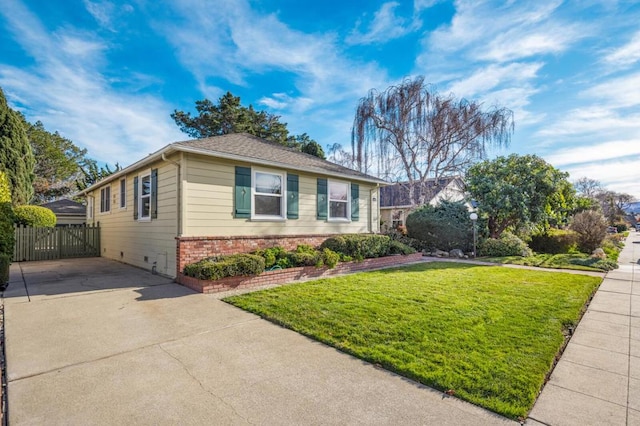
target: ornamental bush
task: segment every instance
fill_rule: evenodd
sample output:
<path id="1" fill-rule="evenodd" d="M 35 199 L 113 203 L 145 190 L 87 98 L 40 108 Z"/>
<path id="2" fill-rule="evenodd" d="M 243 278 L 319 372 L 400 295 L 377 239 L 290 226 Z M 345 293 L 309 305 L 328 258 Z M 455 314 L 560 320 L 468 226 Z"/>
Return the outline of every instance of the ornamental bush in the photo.
<path id="1" fill-rule="evenodd" d="M 40 206 L 25 205 L 21 206 L 14 207 L 15 219 L 16 223 L 23 226 L 44 227 L 55 227 L 57 219 L 54 213 L 50 209 Z"/>
<path id="2" fill-rule="evenodd" d="M 505 231 L 499 239 L 488 238 L 481 242 L 478 252 L 482 256 L 496 257 L 517 256 L 527 257 L 532 255 L 532 252 L 525 242 L 516 236 Z"/>
<path id="3" fill-rule="evenodd" d="M 579 249 L 586 253 L 591 253 L 594 249 L 599 247 L 606 235 L 607 227 L 607 223 L 604 215 L 600 212 L 592 210 L 588 210 L 576 214 L 573 218 L 569 228 L 578 234 L 577 241 Z"/>
<path id="4" fill-rule="evenodd" d="M 550 229 L 542 234 L 535 234 L 531 236 L 531 241 L 529 242 L 529 246 L 535 253 L 558 254 L 568 253 L 573 250 L 575 250 L 577 243 L 577 235 L 574 231 L 568 230 Z"/>
<path id="5" fill-rule="evenodd" d="M 409 237 L 420 241 L 424 249 L 431 250 L 439 249 L 449 251 L 453 249 L 471 250 L 473 243 L 473 224 L 469 217 L 468 207 L 462 202 L 453 202 L 443 201 L 437 206 L 426 205 L 413 212 L 407 217 L 406 224 Z"/>
<path id="6" fill-rule="evenodd" d="M 183 271 L 184 275 L 204 280 L 218 280 L 226 277 L 241 276 L 251 276 L 258 275 L 264 271 L 265 267 L 265 262 L 263 257 L 251 254 L 236 254 L 232 255 L 225 255 L 206 258 L 192 264 L 186 265 Z"/>
<path id="7" fill-rule="evenodd" d="M 11 195 L 8 178 L 4 172 L 0 171 L 0 284 L 5 284 L 9 278 L 9 266 L 13 257 L 14 243 L 14 215 L 11 203 Z"/>
<path id="8" fill-rule="evenodd" d="M 341 235 L 329 238 L 320 245 L 321 250 L 326 248 L 338 253 L 343 261 L 347 259 L 361 260 L 367 258 L 376 258 L 398 253 L 399 251 L 403 251 L 407 253 L 413 253 L 415 250 L 398 241 L 392 242 L 393 241 L 389 236 L 376 234 L 355 234 L 351 235 Z"/>

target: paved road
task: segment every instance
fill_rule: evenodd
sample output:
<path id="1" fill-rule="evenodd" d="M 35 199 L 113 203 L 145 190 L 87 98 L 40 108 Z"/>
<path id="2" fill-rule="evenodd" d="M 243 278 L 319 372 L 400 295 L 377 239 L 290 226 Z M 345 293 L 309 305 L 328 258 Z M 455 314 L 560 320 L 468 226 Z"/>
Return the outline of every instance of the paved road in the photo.
<path id="1" fill-rule="evenodd" d="M 12 425 L 201 424 L 389 424 L 502 425 L 514 423 L 470 404 L 455 399 L 373 366 L 226 304 L 216 298 L 196 293 L 147 272 L 102 258 L 12 264 L 10 287 L 4 294 L 9 387 L 9 418 Z"/>

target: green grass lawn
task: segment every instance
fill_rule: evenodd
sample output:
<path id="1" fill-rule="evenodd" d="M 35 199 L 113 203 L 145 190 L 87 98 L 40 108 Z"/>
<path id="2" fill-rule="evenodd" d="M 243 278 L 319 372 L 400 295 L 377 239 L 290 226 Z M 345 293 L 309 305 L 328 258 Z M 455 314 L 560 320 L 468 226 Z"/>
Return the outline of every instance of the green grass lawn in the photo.
<path id="1" fill-rule="evenodd" d="M 585 303 L 601 281 L 596 277 L 455 263 L 434 262 L 387 270 L 369 272 L 290 285 L 228 298 L 225 301 L 368 361 L 440 390 L 454 390 L 456 396 L 512 418 L 527 415 L 564 340 L 563 329 L 576 322 Z"/>
<path id="2" fill-rule="evenodd" d="M 526 257 L 517 256 L 495 257 L 484 257 L 478 258 L 478 260 L 496 263 L 507 264 L 513 264 L 539 267 L 557 269 L 565 269 L 601 272 L 613 269 L 611 262 L 602 263 L 597 261 L 597 259 L 591 259 L 589 255 L 585 254 L 536 254 Z M 581 265 L 574 262 L 587 261 L 593 262 L 591 266 Z"/>

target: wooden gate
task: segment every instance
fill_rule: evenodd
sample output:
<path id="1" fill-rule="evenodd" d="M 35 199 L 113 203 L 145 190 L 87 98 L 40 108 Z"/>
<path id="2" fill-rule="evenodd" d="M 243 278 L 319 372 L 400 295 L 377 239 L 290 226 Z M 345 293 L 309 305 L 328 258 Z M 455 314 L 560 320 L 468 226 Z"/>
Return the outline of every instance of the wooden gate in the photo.
<path id="1" fill-rule="evenodd" d="M 100 226 L 77 226 L 45 228 L 14 226 L 15 244 L 13 262 L 62 259 L 84 257 L 100 257 Z"/>

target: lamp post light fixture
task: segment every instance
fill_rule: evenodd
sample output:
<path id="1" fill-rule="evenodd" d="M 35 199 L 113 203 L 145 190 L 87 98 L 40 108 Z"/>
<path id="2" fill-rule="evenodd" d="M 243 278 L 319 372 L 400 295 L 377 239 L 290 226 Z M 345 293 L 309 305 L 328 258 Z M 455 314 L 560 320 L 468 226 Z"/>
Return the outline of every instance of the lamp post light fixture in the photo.
<path id="1" fill-rule="evenodd" d="M 473 254 L 474 260 L 476 257 L 477 235 L 477 221 L 478 217 L 477 213 L 473 212 L 472 212 L 469 217 L 473 223 Z"/>

